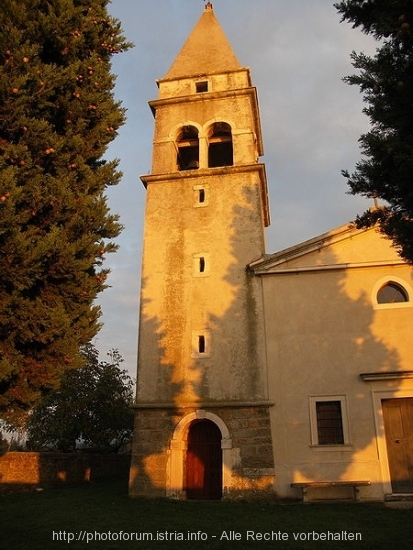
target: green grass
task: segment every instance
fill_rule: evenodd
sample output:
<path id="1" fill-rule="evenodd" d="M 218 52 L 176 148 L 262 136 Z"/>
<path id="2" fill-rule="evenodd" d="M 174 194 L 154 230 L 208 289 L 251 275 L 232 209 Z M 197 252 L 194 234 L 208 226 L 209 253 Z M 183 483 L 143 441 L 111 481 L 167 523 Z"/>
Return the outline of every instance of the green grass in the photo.
<path id="1" fill-rule="evenodd" d="M 125 484 L 118 481 L 106 481 L 37 492 L 0 496 L 0 525 L 1 547 L 13 550 L 46 550 L 50 548 L 91 549 L 187 549 L 191 548 L 226 549 L 276 548 L 285 549 L 333 549 L 352 548 L 374 550 L 393 548 L 410 550 L 413 546 L 413 509 L 390 509 L 380 504 L 335 503 L 331 504 L 279 504 L 272 502 L 209 502 L 132 499 L 127 496 Z M 294 540 L 294 533 L 315 533 L 342 533 L 361 533 L 362 541 L 350 541 Z M 256 534 L 274 533 L 288 536 L 288 540 L 259 540 L 247 539 L 247 533 L 252 531 Z M 121 532 L 130 536 L 135 533 L 148 537 L 150 533 L 154 540 L 127 540 Z M 223 536 L 224 531 L 229 538 L 232 532 L 240 534 L 241 540 L 229 540 Z M 185 537 L 194 532 L 193 541 L 177 540 L 180 532 Z M 101 540 L 86 540 L 96 533 L 104 536 Z M 202 535 L 207 537 L 206 541 L 200 540 Z M 73 536 L 75 540 L 67 540 Z"/>

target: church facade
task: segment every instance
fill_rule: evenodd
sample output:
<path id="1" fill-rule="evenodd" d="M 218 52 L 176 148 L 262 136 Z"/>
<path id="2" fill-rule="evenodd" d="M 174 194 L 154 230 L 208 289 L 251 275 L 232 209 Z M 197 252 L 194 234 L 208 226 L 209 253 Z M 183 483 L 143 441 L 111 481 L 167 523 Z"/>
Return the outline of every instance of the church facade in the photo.
<path id="1" fill-rule="evenodd" d="M 295 484 L 302 482 L 367 480 L 370 484 L 360 489 L 360 498 L 382 500 L 388 494 L 413 493 L 413 376 L 411 327 L 413 319 L 412 269 L 401 261 L 389 242 L 374 229 L 358 230 L 348 225 L 276 254 L 266 254 L 264 232 L 270 222 L 265 167 L 260 161 L 263 151 L 257 95 L 248 69 L 240 65 L 209 3 L 165 77 L 158 81 L 159 97 L 149 103 L 156 120 L 151 174 L 141 177 L 147 192 L 143 249 L 135 428 L 130 476 L 130 495 L 137 496 L 206 499 L 253 497 L 299 498 Z M 346 496 L 347 487 L 328 487 L 324 496 Z"/>

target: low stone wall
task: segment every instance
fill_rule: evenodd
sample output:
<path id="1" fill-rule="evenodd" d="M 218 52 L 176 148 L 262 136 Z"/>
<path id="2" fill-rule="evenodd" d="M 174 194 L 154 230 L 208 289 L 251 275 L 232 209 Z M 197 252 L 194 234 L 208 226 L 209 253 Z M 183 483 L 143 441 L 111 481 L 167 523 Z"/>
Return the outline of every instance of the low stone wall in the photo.
<path id="1" fill-rule="evenodd" d="M 123 477 L 127 480 L 130 463 L 130 455 L 67 453 L 8 452 L 0 457 L 0 491 L 7 491 L 15 489 L 43 488 L 55 486 L 66 483 L 78 483 L 91 481 L 102 478 L 115 477 Z"/>

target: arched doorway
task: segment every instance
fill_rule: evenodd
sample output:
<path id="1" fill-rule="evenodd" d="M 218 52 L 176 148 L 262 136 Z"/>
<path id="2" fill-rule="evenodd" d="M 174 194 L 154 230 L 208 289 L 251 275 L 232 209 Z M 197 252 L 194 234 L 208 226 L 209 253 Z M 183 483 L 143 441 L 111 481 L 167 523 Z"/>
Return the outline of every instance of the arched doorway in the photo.
<path id="1" fill-rule="evenodd" d="M 206 419 L 194 420 L 189 427 L 187 439 L 187 447 L 185 463 L 185 483 L 186 495 L 188 499 L 217 500 L 222 498 L 222 464 L 221 431 L 215 423 Z"/>

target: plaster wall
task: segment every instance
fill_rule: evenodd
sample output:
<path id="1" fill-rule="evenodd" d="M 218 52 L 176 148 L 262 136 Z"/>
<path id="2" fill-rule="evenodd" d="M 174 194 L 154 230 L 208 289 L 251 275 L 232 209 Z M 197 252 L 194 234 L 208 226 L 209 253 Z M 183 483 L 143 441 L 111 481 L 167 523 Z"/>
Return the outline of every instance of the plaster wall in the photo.
<path id="1" fill-rule="evenodd" d="M 223 180 L 221 168 L 215 175 L 208 171 L 203 178 L 190 176 L 148 183 L 143 261 L 140 332 L 139 336 L 138 401 L 174 403 L 193 401 L 240 399 L 266 399 L 266 384 L 263 324 L 260 280 L 250 274 L 246 268 L 247 263 L 264 249 L 262 220 L 257 213 L 261 211 L 260 175 L 258 166 L 250 171 L 241 173 L 228 169 Z M 198 335 L 205 336 L 205 352 L 198 353 Z M 197 187 L 204 184 L 205 202 L 199 204 Z M 205 264 L 203 273 L 199 268 L 200 256 Z"/>
<path id="2" fill-rule="evenodd" d="M 412 269 L 406 265 L 329 270 L 286 272 L 263 277 L 270 400 L 276 402 L 271 411 L 276 477 L 276 491 L 281 496 L 297 496 L 289 484 L 297 481 L 369 480 L 373 485 L 361 489 L 363 498 L 382 499 L 385 492 L 391 492 L 379 393 L 387 398 L 402 396 L 413 396 L 413 380 L 401 379 L 368 383 L 362 380 L 359 374 L 410 370 L 413 347 L 410 333 L 413 320 L 412 303 L 383 306 L 377 305 L 376 294 L 381 282 L 395 279 L 409 289 L 412 281 Z M 314 426 L 311 422 L 312 402 L 323 397 L 343 400 L 344 408 L 343 420 L 347 434 L 345 445 L 329 446 L 315 444 Z M 322 258 L 321 265 L 348 263 L 349 255 L 352 261 L 375 257 L 395 259 L 395 251 L 384 241 L 387 250 L 383 250 L 383 239 L 373 231 L 366 239 L 358 241 L 358 250 L 354 250 L 354 241 L 303 259 L 300 266 L 317 265 L 315 259 Z"/>
<path id="3" fill-rule="evenodd" d="M 237 71 L 232 71 L 225 73 L 202 75 L 196 75 L 189 77 L 178 79 L 161 79 L 158 81 L 159 91 L 159 98 L 162 99 L 172 97 L 181 97 L 190 95 L 196 93 L 196 83 L 208 81 L 208 91 L 218 92 L 230 90 L 236 90 L 242 88 L 246 88 L 250 86 L 250 77 L 248 68 L 242 68 Z"/>
<path id="4" fill-rule="evenodd" d="M 214 122 L 225 122 L 231 126 L 234 146 L 234 165 L 257 163 L 259 154 L 259 146 L 257 142 L 260 130 L 254 118 L 253 107 L 255 100 L 255 89 L 250 87 L 247 91 L 243 91 L 229 101 L 227 93 L 221 94 L 198 94 L 182 98 L 182 101 L 151 102 L 156 108 L 156 124 L 153 147 L 152 173 L 157 174 L 169 173 L 178 171 L 176 141 L 179 133 L 183 126 L 192 126 L 198 129 L 200 152 L 200 168 L 207 168 L 207 153 L 208 139 Z"/>

